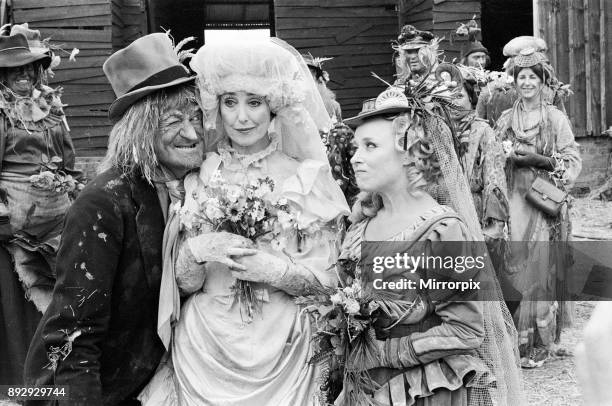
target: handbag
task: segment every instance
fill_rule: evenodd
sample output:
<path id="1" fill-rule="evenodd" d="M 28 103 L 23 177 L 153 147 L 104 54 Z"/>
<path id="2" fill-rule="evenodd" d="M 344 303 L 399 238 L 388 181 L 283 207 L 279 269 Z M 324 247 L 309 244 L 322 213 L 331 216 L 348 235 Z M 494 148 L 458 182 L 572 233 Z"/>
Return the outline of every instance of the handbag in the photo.
<path id="1" fill-rule="evenodd" d="M 550 216 L 555 216 L 559 214 L 562 204 L 567 199 L 568 193 L 558 188 L 554 185 L 541 177 L 536 177 L 525 197 L 527 201 L 540 211 Z"/>

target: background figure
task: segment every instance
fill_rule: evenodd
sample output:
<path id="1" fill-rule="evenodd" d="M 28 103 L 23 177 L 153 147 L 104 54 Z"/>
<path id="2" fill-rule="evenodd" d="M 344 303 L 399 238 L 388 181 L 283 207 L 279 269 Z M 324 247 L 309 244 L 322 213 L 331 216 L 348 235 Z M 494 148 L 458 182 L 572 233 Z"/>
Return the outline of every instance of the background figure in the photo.
<path id="1" fill-rule="evenodd" d="M 504 169 L 506 160 L 501 145 L 496 139 L 494 131 L 485 120 L 476 117 L 475 108 L 478 99 L 477 92 L 478 84 L 476 78 L 471 75 L 471 70 L 460 66 L 461 75 L 459 79 L 460 95 L 452 102 L 455 106 L 450 112 L 455 131 L 461 143 L 467 143 L 467 147 L 462 151 L 458 151 L 458 156 L 469 184 L 473 200 L 494 267 L 499 278 L 502 290 L 505 296 L 510 297 L 516 300 L 520 295 L 509 283 L 503 271 L 506 234 L 509 216 L 509 211 L 506 180 Z M 515 302 L 505 301 L 512 313 L 516 305 Z M 441 64 L 440 69 L 447 65 Z"/>
<path id="2" fill-rule="evenodd" d="M 309 54 L 302 55 L 312 75 L 325 106 L 328 113 L 332 119 L 333 125 L 329 131 L 321 132 L 321 137 L 326 148 L 329 162 L 334 178 L 342 190 L 349 205 L 352 203 L 358 192 L 353 171 L 350 162 L 354 149 L 352 144 L 353 134 L 352 130 L 342 122 L 341 108 L 339 103 L 335 99 L 335 94 L 325 85 L 329 80 L 329 76 L 327 72 L 322 70 L 322 63 L 333 58 L 316 58 Z"/>
<path id="3" fill-rule="evenodd" d="M 157 334 L 157 314 L 162 266 L 162 246 L 165 220 L 170 202 L 180 199 L 181 180 L 185 173 L 201 164 L 203 156 L 202 116 L 195 100 L 194 78 L 180 62 L 171 39 L 166 34 L 158 33 L 144 36 L 108 58 L 102 67 L 118 98 L 109 107 L 109 117 L 116 121 L 110 135 L 108 151 L 100 167 L 101 173 L 83 190 L 67 214 L 58 256 L 57 270 L 58 276 L 51 303 L 36 331 L 26 362 L 26 381 L 28 385 L 66 385 L 70 387 L 70 400 L 62 401 L 61 405 L 114 406 L 139 405 L 135 397 L 152 376 L 165 349 Z"/>
<path id="4" fill-rule="evenodd" d="M 515 38 L 507 43 L 504 47 L 503 53 L 508 58 L 504 65 L 504 72 L 497 73 L 496 78 L 486 85 L 482 86 L 476 109 L 478 117 L 488 120 L 490 125 L 494 128 L 499 117 L 506 110 L 512 107 L 519 96 L 513 83 L 513 77 L 512 73 L 513 69 L 514 58 L 520 54 L 522 50 L 528 49 L 532 49 L 544 55 L 547 50 L 547 45 L 541 38 L 525 36 Z M 553 72 L 551 76 L 550 83 L 543 91 L 545 100 L 552 104 L 565 113 L 565 109 L 563 101 L 570 93 L 567 88 L 563 83 L 559 82 Z"/>
<path id="5" fill-rule="evenodd" d="M 402 29 L 392 48 L 399 52 L 399 61 L 401 68 L 401 74 L 396 81 L 396 84 L 402 85 L 406 82 L 416 84 L 426 76 L 432 75 L 438 64 L 438 58 L 439 54 L 438 47 L 439 39 L 434 37 L 431 32 L 418 30 L 413 25 L 405 25 Z"/>
<path id="6" fill-rule="evenodd" d="M 481 31 L 481 30 L 474 18 L 465 24 L 461 24 L 456 31 L 456 34 L 462 37 L 467 37 L 467 42 L 462 50 L 461 64 L 470 67 L 485 69 L 490 65 L 490 61 L 489 52 L 485 46 L 477 39 Z"/>
<path id="7" fill-rule="evenodd" d="M 564 201 L 558 214 L 548 214 L 525 199 L 537 178 L 568 193 L 581 170 L 581 160 L 568 117 L 558 109 L 549 103 L 544 90 L 555 79 L 551 76 L 553 71 L 544 55 L 531 49 L 514 58 L 511 71 L 519 98 L 510 109 L 504 112 L 498 122 L 497 135 L 508 155 L 506 170 L 509 191 L 511 244 L 506 267 L 507 274 L 515 289 L 521 292 L 523 299 L 514 316 L 519 334 L 519 346 L 524 367 L 532 368 L 541 366 L 547 358 L 550 346 L 559 339 L 561 331 L 571 313 L 566 309 L 570 302 L 564 302 L 565 292 L 562 285 L 571 260 L 569 251 L 558 244 L 569 241 L 571 230 L 568 202 Z"/>
<path id="8" fill-rule="evenodd" d="M 46 70 L 50 67 L 53 55 L 40 41 L 40 33 L 25 26 L 13 26 L 11 36 L 0 36 L 0 239 L 0 341 L 0 384 L 21 384 L 27 348 L 42 314 L 48 306 L 55 281 L 55 261 L 65 214 L 71 203 L 71 194 L 77 192 L 82 175 L 74 169 L 74 150 L 60 98 L 61 92 L 46 86 Z"/>
<path id="9" fill-rule="evenodd" d="M 333 122 L 342 122 L 342 117 L 341 106 L 336 100 L 335 94 L 326 86 L 330 79 L 328 72 L 323 70 L 322 64 L 327 61 L 328 61 L 334 58 L 324 58 L 314 57 L 310 54 L 303 54 L 302 56 L 308 67 L 323 101 L 326 109 Z"/>

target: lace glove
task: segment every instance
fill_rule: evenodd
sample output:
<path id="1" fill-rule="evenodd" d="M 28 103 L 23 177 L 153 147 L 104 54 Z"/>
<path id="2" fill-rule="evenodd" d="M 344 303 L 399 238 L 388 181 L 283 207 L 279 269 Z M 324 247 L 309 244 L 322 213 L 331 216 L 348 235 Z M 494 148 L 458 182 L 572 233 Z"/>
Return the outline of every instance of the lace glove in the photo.
<path id="1" fill-rule="evenodd" d="M 302 266 L 287 261 L 265 252 L 257 250 L 256 254 L 242 257 L 235 260 L 242 265 L 245 271 L 232 270 L 232 274 L 235 278 L 248 281 L 264 283 L 268 284 L 295 296 L 307 294 L 312 291 L 314 287 L 321 284 L 312 272 Z"/>
<path id="2" fill-rule="evenodd" d="M 187 239 L 187 244 L 193 257 L 198 263 L 209 262 L 217 262 L 222 263 L 233 269 L 246 270 L 243 266 L 232 259 L 231 256 L 240 256 L 251 255 L 258 251 L 250 249 L 254 244 L 248 239 L 235 234 L 224 232 L 213 232 L 211 233 L 206 233 L 193 237 Z"/>
<path id="3" fill-rule="evenodd" d="M 539 154 L 530 152 L 517 150 L 510 157 L 517 166 L 524 167 L 531 167 L 538 168 L 550 171 L 554 170 L 555 164 L 553 158 L 544 156 Z"/>

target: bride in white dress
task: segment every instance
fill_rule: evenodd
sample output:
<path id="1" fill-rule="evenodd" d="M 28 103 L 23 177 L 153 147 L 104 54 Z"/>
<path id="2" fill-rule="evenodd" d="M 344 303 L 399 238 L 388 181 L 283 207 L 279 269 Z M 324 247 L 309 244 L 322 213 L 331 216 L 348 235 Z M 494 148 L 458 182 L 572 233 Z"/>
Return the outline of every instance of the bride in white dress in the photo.
<path id="1" fill-rule="evenodd" d="M 258 42 L 239 42 L 205 45 L 194 56 L 191 65 L 198 75 L 199 100 L 204 112 L 206 129 L 216 134 L 214 142 L 208 142 L 209 153 L 199 173 L 186 177 L 184 204 L 172 206 L 165 235 L 164 256 L 164 274 L 160 296 L 159 333 L 168 350 L 167 360 L 140 396 L 143 405 L 229 405 L 242 406 L 315 405 L 318 387 L 322 384 L 318 367 L 308 362 L 313 356 L 311 319 L 294 302 L 295 296 L 309 293 L 316 286 L 336 286 L 337 280 L 333 265 L 337 248 L 338 220 L 348 213 L 348 206 L 340 189 L 333 179 L 319 133 L 330 121 L 307 67 L 298 52 L 282 41 L 272 39 Z M 294 216 L 279 218 L 275 231 L 256 238 L 254 244 L 244 238 L 213 230 L 212 225 L 196 220 L 192 213 L 213 208 L 201 206 L 211 197 L 208 186 L 220 182 L 226 186 L 250 184 L 266 177 L 271 178 L 275 187 L 263 197 L 266 202 L 284 202 Z M 251 308 L 235 298 L 237 279 L 247 281 L 256 303 Z M 181 305 L 179 297 L 191 294 Z"/>

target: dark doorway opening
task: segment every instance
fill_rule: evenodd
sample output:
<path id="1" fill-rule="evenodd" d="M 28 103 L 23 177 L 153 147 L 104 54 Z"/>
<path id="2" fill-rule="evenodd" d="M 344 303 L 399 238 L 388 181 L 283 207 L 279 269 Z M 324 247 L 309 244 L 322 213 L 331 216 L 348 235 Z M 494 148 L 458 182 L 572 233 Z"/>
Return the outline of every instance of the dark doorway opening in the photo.
<path id="1" fill-rule="evenodd" d="M 501 70 L 506 59 L 503 55 L 502 51 L 505 44 L 513 38 L 522 35 L 533 35 L 533 0 L 481 0 L 481 13 L 482 33 L 483 43 L 490 53 L 492 70 Z"/>
<path id="2" fill-rule="evenodd" d="M 270 35 L 274 36 L 274 11 L 273 0 L 148 0 L 149 14 L 149 32 L 157 32 L 170 29 L 173 36 L 177 41 L 190 36 L 196 37 L 196 42 L 190 44 L 190 47 L 199 47 L 205 43 L 205 30 L 256 30 L 266 29 L 270 30 Z"/>

